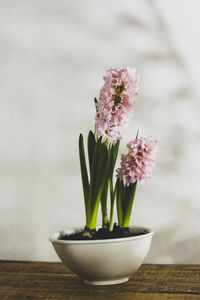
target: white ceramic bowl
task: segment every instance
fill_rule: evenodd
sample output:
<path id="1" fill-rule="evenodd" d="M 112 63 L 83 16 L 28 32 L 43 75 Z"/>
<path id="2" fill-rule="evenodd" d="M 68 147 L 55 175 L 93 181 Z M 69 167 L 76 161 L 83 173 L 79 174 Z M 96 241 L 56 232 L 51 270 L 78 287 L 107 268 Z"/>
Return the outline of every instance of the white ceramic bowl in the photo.
<path id="1" fill-rule="evenodd" d="M 75 228 L 57 232 L 51 235 L 49 239 L 52 243 L 57 254 L 63 263 L 72 271 L 83 278 L 86 284 L 95 285 L 106 285 L 122 283 L 128 281 L 129 275 L 138 269 L 143 262 L 149 250 L 153 233 L 151 229 L 144 227 L 135 226 L 130 228 L 131 232 L 143 231 L 147 232 L 145 234 L 131 237 L 114 239 L 94 240 L 84 240 L 80 241 L 68 240 L 59 240 L 58 238 L 64 235 L 82 231 L 84 228 Z"/>

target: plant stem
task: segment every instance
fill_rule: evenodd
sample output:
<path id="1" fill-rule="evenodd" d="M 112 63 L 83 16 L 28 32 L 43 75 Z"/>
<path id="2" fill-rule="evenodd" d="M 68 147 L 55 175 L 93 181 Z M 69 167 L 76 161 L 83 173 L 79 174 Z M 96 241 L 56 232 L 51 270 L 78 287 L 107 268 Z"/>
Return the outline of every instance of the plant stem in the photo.
<path id="1" fill-rule="evenodd" d="M 102 224 L 103 228 L 107 228 L 108 220 L 108 212 L 107 208 L 103 211 L 102 212 Z"/>
<path id="2" fill-rule="evenodd" d="M 110 200 L 111 202 L 110 215 L 109 231 L 112 231 L 113 229 L 113 221 L 114 205 L 114 201 L 115 199 L 113 191 L 113 180 L 111 176 L 110 181 Z"/>
<path id="3" fill-rule="evenodd" d="M 113 222 L 114 206 L 115 200 L 116 188 L 116 184 L 113 192 L 113 177 L 114 169 L 116 162 L 117 157 L 120 143 L 119 139 L 116 144 L 111 148 L 111 165 L 110 182 L 110 201 L 111 205 L 110 210 L 110 216 L 109 231 L 112 231 L 113 229 Z"/>

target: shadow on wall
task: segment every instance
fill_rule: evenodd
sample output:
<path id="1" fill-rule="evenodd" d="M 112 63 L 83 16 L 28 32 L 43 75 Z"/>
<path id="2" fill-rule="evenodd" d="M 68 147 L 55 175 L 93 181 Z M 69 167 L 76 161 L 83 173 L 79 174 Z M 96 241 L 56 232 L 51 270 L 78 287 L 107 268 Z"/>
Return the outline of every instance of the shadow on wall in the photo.
<path id="1" fill-rule="evenodd" d="M 151 261 L 151 254 L 155 256 L 153 262 L 156 263 L 160 263 L 193 264 L 197 263 L 199 261 L 200 243 L 200 234 L 190 238 L 178 241 L 174 241 L 176 233 L 175 234 L 175 229 L 179 227 L 179 224 L 174 223 L 173 225 L 168 225 L 166 229 L 157 230 L 153 238 L 151 248 L 149 255 Z M 154 254 L 157 253 L 157 255 Z"/>

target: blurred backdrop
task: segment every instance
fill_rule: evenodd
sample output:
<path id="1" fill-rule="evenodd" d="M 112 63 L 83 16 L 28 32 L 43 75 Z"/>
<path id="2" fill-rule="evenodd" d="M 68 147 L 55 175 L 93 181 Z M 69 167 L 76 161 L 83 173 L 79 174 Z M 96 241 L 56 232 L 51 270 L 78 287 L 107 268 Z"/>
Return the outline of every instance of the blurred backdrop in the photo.
<path id="1" fill-rule="evenodd" d="M 93 129 L 95 112 L 93 102 L 103 84 L 102 78 L 107 68 L 130 65 L 136 67 L 141 77 L 139 94 L 135 114 L 131 121 L 129 128 L 121 144 L 121 152 L 126 151 L 125 146 L 135 135 L 138 127 L 141 134 L 150 133 L 159 139 L 159 153 L 152 179 L 137 190 L 131 223 L 152 227 L 155 231 L 152 246 L 146 261 L 150 263 L 200 263 L 200 197 L 199 184 L 200 174 L 199 165 L 200 127 L 199 76 L 200 60 L 199 13 L 200 5 L 198 0 L 157 0 L 98 1 L 50 0 L 0 0 L 0 207 L 0 259 L 56 261 L 57 257 L 51 245 L 48 241 L 48 236 L 54 231 L 72 226 L 84 225 L 85 220 L 78 154 L 78 136 L 81 131 L 85 137 L 89 129 Z"/>

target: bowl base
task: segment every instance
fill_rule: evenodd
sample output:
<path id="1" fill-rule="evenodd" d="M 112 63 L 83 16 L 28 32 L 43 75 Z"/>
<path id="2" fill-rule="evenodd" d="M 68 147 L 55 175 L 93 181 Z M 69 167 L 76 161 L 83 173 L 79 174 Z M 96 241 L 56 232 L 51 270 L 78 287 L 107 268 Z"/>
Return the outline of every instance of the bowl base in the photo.
<path id="1" fill-rule="evenodd" d="M 127 282 L 129 279 L 128 275 L 127 277 L 124 277 L 112 279 L 98 280 L 94 280 L 90 279 L 84 280 L 84 283 L 87 285 L 110 285 L 121 284 Z"/>

